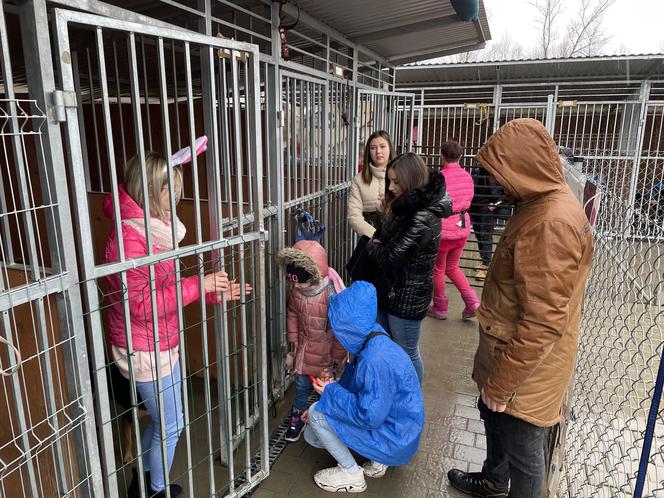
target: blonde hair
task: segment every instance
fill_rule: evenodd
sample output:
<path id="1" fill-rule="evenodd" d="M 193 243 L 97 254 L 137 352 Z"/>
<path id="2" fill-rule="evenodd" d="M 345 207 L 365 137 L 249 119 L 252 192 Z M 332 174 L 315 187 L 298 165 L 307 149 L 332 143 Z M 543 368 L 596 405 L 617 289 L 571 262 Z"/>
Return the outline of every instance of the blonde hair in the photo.
<path id="1" fill-rule="evenodd" d="M 163 219 L 166 215 L 160 204 L 161 193 L 164 187 L 168 185 L 168 174 L 167 170 L 168 166 L 166 159 L 156 152 L 147 152 L 145 159 L 145 172 L 148 185 L 147 189 L 149 198 L 149 202 L 150 216 Z M 125 188 L 128 194 L 136 201 L 138 205 L 144 208 L 144 203 L 141 159 L 136 155 L 128 161 L 125 170 Z M 175 166 L 173 169 L 173 189 L 175 197 L 175 203 L 178 203 L 182 195 L 182 183 L 183 179 L 181 166 Z"/>

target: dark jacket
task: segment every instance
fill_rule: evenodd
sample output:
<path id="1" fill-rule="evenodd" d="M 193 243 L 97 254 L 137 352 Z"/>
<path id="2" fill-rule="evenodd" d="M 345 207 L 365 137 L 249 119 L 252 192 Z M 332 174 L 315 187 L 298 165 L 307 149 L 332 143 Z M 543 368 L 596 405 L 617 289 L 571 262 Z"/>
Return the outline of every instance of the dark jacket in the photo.
<path id="1" fill-rule="evenodd" d="M 502 199 L 505 195 L 503 188 L 498 184 L 491 183 L 490 174 L 485 168 L 478 164 L 472 168 L 471 173 L 474 183 L 474 196 L 468 210 L 471 215 L 476 214 L 498 214 L 488 210 L 488 205 L 496 202 Z"/>
<path id="2" fill-rule="evenodd" d="M 369 255 L 376 262 L 378 275 L 374 283 L 377 289 L 379 307 L 388 313 L 405 319 L 418 320 L 424 318 L 431 300 L 433 291 L 433 268 L 440 240 L 441 226 L 441 219 L 450 216 L 452 212 L 452 202 L 446 193 L 444 176 L 436 171 L 432 171 L 429 182 L 426 186 L 414 190 L 394 200 L 390 214 L 384 223 L 382 230 L 374 236 L 381 244 L 370 244 Z"/>

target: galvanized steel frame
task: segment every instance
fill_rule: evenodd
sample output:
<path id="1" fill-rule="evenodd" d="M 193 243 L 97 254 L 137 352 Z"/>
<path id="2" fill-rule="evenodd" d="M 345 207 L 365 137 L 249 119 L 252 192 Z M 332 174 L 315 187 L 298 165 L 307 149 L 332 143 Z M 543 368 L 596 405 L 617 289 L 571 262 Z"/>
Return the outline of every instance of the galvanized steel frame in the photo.
<path id="1" fill-rule="evenodd" d="M 117 496 L 116 480 L 108 478 L 115 470 L 108 389 L 106 385 L 104 347 L 102 334 L 90 333 L 96 392 L 93 409 L 83 322 L 85 315 L 90 331 L 102 330 L 96 280 L 118 273 L 126 288 L 126 271 L 140 265 L 150 265 L 150 302 L 155 303 L 154 265 L 162 260 L 175 259 L 177 273 L 180 256 L 200 254 L 237 247 L 242 259 L 247 257 L 253 260 L 258 283 L 254 289 L 257 303 L 253 326 L 259 331 L 257 348 L 260 353 L 260 364 L 257 374 L 259 390 L 259 417 L 248 416 L 248 397 L 245 397 L 246 431 L 258 421 L 262 442 L 260 448 L 260 471 L 252 474 L 249 454 L 245 454 L 245 476 L 242 484 L 237 487 L 231 470 L 229 496 L 238 496 L 245 493 L 267 475 L 269 463 L 267 443 L 267 394 L 282 395 L 287 384 L 283 366 L 285 351 L 285 288 L 282 270 L 276 268 L 272 257 L 268 260 L 266 269 L 265 246 L 267 242 L 266 222 L 276 227 L 269 242 L 271 255 L 286 244 L 286 232 L 291 223 L 286 214 L 296 206 L 312 205 L 322 213 L 322 220 L 328 227 L 337 245 L 343 241 L 342 247 L 330 247 L 329 236 L 323 240 L 339 270 L 350 255 L 353 243 L 345 225 L 345 197 L 349 190 L 357 156 L 357 118 L 360 93 L 399 102 L 411 113 L 401 126 L 404 132 L 395 141 L 402 141 L 404 149 L 412 147 L 410 138 L 414 123 L 413 96 L 376 89 L 357 81 L 361 53 L 376 59 L 379 68 L 393 68 L 389 63 L 362 47 L 353 44 L 342 35 L 311 19 L 307 19 L 326 35 L 327 43 L 332 39 L 338 39 L 352 48 L 352 80 L 341 79 L 332 75 L 282 60 L 279 53 L 278 7 L 271 2 L 272 55 L 259 54 L 255 46 L 196 33 L 95 0 L 55 0 L 49 3 L 83 10 L 77 12 L 55 8 L 53 13 L 55 41 L 61 80 L 65 94 L 79 96 L 79 101 L 63 108 L 53 108 L 51 98 L 56 89 L 50 59 L 51 50 L 45 0 L 32 2 L 20 1 L 19 10 L 25 22 L 24 43 L 39 62 L 38 71 L 27 79 L 35 85 L 30 94 L 39 95 L 38 105 L 52 116 L 56 111 L 64 116 L 73 191 L 68 193 L 65 181 L 63 147 L 60 141 L 60 124 L 50 121 L 45 139 L 47 156 L 43 169 L 58 178 L 54 181 L 59 225 L 49 234 L 64 251 L 64 264 L 59 268 L 54 262 L 53 272 L 61 271 L 61 276 L 46 277 L 29 286 L 0 293 L 0 306 L 33 301 L 52 295 L 66 295 L 60 315 L 68 320 L 67 330 L 74 331 L 75 354 L 67 361 L 67 367 L 80 387 L 85 410 L 77 436 L 81 443 L 78 463 L 90 480 L 89 496 Z M 211 206 L 211 230 L 218 235 L 216 240 L 203 243 L 198 225 L 197 246 L 179 248 L 176 243 L 173 250 L 128 261 L 122 255 L 121 230 L 115 225 L 122 261 L 109 265 L 96 265 L 91 249 L 92 228 L 87 216 L 76 217 L 79 239 L 78 254 L 71 239 L 62 236 L 72 230 L 72 218 L 68 212 L 70 194 L 81 213 L 88 213 L 88 192 L 109 190 L 113 192 L 117 213 L 117 180 L 113 175 L 110 179 L 111 186 L 103 185 L 101 171 L 97 170 L 99 185 L 91 185 L 88 152 L 95 155 L 97 168 L 101 168 L 102 150 L 91 150 L 84 139 L 81 86 L 86 83 L 102 99 L 90 102 L 101 111 L 101 121 L 94 112 L 91 127 L 107 136 L 106 158 L 115 172 L 113 140 L 109 135 L 111 106 L 109 97 L 116 93 L 120 107 L 120 80 L 118 76 L 117 49 L 113 41 L 114 65 L 104 63 L 104 32 L 108 29 L 130 33 L 130 63 L 133 68 L 131 87 L 139 152 L 144 150 L 139 99 L 142 92 L 147 95 L 146 88 L 140 88 L 137 72 L 144 49 L 144 39 L 137 34 L 157 38 L 161 99 L 166 98 L 165 51 L 168 47 L 166 40 L 177 40 L 185 45 L 198 44 L 210 47 L 203 55 L 202 66 L 207 72 L 204 78 L 204 99 L 214 99 L 219 90 L 214 87 L 212 51 L 218 48 L 240 51 L 249 56 L 248 73 L 243 89 L 235 78 L 228 90 L 237 97 L 241 91 L 246 92 L 248 109 L 246 128 L 254 132 L 247 135 L 252 144 L 248 159 L 252 166 L 252 213 L 232 219 L 223 219 L 217 206 Z M 284 95 L 284 80 L 294 81 L 306 82 L 307 88 L 313 91 L 320 107 L 321 138 L 317 189 L 310 188 L 308 194 L 285 200 L 280 137 L 273 131 L 282 129 L 283 118 L 278 109 Z M 94 31 L 100 78 L 93 79 L 91 53 L 80 59 L 70 51 L 68 33 L 71 24 L 91 26 Z M 275 328 L 270 333 L 271 341 L 272 385 L 267 385 L 266 309 L 265 280 L 266 270 L 278 280 L 269 297 Z M 229 422 L 233 415 L 228 401 L 221 436 L 223 459 L 233 468 L 233 451 L 244 436 L 236 434 Z M 267 156 L 270 166 L 267 170 L 268 203 L 263 203 L 261 129 L 266 130 Z M 228 151 L 228 144 L 215 144 L 217 132 L 209 133 L 208 164 L 220 164 L 219 151 Z M 200 31 L 209 35 L 212 18 L 209 0 L 200 0 Z M 229 401 L 230 389 L 229 372 L 227 366 L 219 368 L 219 397 Z M 84 314 L 78 289 L 77 258 L 80 258 L 82 286 L 87 297 L 89 313 Z M 219 195 L 214 189 L 220 183 L 216 172 L 208 168 L 209 199 Z M 205 130 L 217 130 L 220 125 L 214 113 L 205 112 Z M 191 467 L 191 443 L 185 402 L 185 439 Z M 161 118 L 164 134 L 168 137 L 168 109 L 164 109 Z M 137 442 L 140 438 L 137 410 L 133 407 L 132 414 Z M 217 355 L 222 358 L 229 349 L 229 344 L 218 341 Z M 228 337 L 221 320 L 215 320 L 218 335 Z M 396 128 L 398 120 L 403 118 L 395 110 L 389 125 Z M 98 456 L 94 426 L 99 426 L 100 453 Z M 348 111 L 351 125 L 342 123 L 342 111 Z M 211 494 L 215 492 L 213 470 L 210 463 Z M 237 61 L 231 57 L 232 74 L 238 74 Z M 243 321 L 241 332 L 243 340 L 247 339 L 247 324 Z M 121 145 L 122 157 L 127 160 L 123 133 Z M 235 235 L 226 238 L 221 235 L 225 230 L 234 230 Z M 265 126 L 261 127 L 261 102 L 265 113 Z M 188 101 L 192 100 L 192 89 L 190 84 L 186 89 Z M 178 278 L 177 300 L 182 303 L 182 296 Z M 183 318 L 181 310 L 178 318 L 181 337 Z M 139 454 L 139 477 L 142 483 L 142 462 Z M 165 140 L 166 156 L 170 157 L 169 140 Z M 249 374 L 245 360 L 244 379 L 246 385 Z M 37 485 L 33 478 L 32 493 L 38 495 Z M 187 400 L 187 387 L 183 383 L 182 396 Z M 387 84 L 393 86 L 395 76 L 391 73 Z M 245 244 L 250 244 L 249 256 L 243 253 Z M 194 125 L 189 121 L 189 134 L 193 137 Z M 328 45 L 326 59 L 329 66 L 331 49 Z M 151 321 L 157 322 L 154 305 Z M 241 267 L 240 281 L 244 283 L 244 271 Z M 114 80 L 117 86 L 113 88 L 106 82 Z M 225 311 L 222 304 L 217 314 L 223 315 Z M 194 494 L 190 478 L 188 492 Z M 197 191 L 193 194 L 196 201 L 201 197 Z M 131 350 L 131 338 L 129 334 L 127 347 Z M 182 341 L 182 357 L 187 358 Z M 146 138 L 151 144 L 152 136 L 149 132 Z M 130 328 L 129 320 L 125 318 L 126 329 Z M 94 413 L 101 419 L 95 424 Z M 387 83 L 382 80 L 376 82 L 379 86 Z M 201 303 L 201 313 L 205 313 L 205 306 Z M 135 405 L 135 388 L 131 389 Z M 146 98 L 146 108 L 152 104 Z M 129 381 L 135 387 L 135 378 Z M 202 286 L 202 273 L 198 283 Z M 149 226 L 149 216 L 144 221 Z M 195 219 L 201 219 L 198 211 Z"/>
<path id="2" fill-rule="evenodd" d="M 241 496 L 263 479 L 268 473 L 266 352 L 265 345 L 264 246 L 267 236 L 263 223 L 261 140 L 260 125 L 260 88 L 258 52 L 255 46 L 183 31 L 159 28 L 82 13 L 55 9 L 55 14 L 64 91 L 75 92 L 73 73 L 67 64 L 68 44 L 68 23 L 96 26 L 100 67 L 104 68 L 101 35 L 104 28 L 128 32 L 130 37 L 130 58 L 133 69 L 132 101 L 138 106 L 136 34 L 151 35 L 158 38 L 160 76 L 162 101 L 166 101 L 166 77 L 164 71 L 164 38 L 183 42 L 189 58 L 189 44 L 194 43 L 208 47 L 206 56 L 208 72 L 205 84 L 209 84 L 207 98 L 211 101 L 216 93 L 211 71 L 213 49 L 225 49 L 242 51 L 248 55 L 246 89 L 247 126 L 255 131 L 246 135 L 250 143 L 247 157 L 251 171 L 253 199 L 249 199 L 252 207 L 254 232 L 244 233 L 244 222 L 237 223 L 238 237 L 224 238 L 223 233 L 225 226 L 218 203 L 210 203 L 213 241 L 207 244 L 200 241 L 200 222 L 197 227 L 197 247 L 184 248 L 157 254 L 149 254 L 140 261 L 123 261 L 121 235 L 118 223 L 116 227 L 121 257 L 120 263 L 101 267 L 95 265 L 91 252 L 92 242 L 89 221 L 85 216 L 80 217 L 81 246 L 80 251 L 83 257 L 84 279 L 87 287 L 90 310 L 89 319 L 92 330 L 101 329 L 95 278 L 119 272 L 124 280 L 126 270 L 141 264 L 150 264 L 151 280 L 152 322 L 157 323 L 153 263 L 175 258 L 177 274 L 180 255 L 216 251 L 228 247 L 239 247 L 240 260 L 244 260 L 243 247 L 248 242 L 256 242 L 259 249 L 252 252 L 257 278 L 255 292 L 259 310 L 254 320 L 258 354 L 260 363 L 256 373 L 258 381 L 258 417 L 249 416 L 249 397 L 245 395 L 244 418 L 247 422 L 241 434 L 235 434 L 231 422 L 230 382 L 228 365 L 229 347 L 223 319 L 214 320 L 222 341 L 217 341 L 220 397 L 225 406 L 221 435 L 222 459 L 229 464 L 229 496 Z M 83 213 L 87 212 L 87 190 L 81 179 L 86 177 L 80 152 L 77 112 L 68 108 L 67 125 L 74 176 L 78 181 L 76 185 L 76 202 Z M 212 177 L 208 179 L 209 199 L 219 199 L 220 192 L 213 189 L 220 182 L 215 172 L 220 171 L 219 145 L 215 143 L 218 135 L 216 116 L 208 115 L 205 122 L 209 137 L 208 156 L 212 155 L 211 164 L 218 166 L 207 168 Z M 98 392 L 98 412 L 102 417 L 110 415 L 106 385 L 103 346 L 97 334 L 93 334 L 97 380 Z M 250 420 L 260 422 L 261 456 L 261 471 L 251 474 L 249 432 L 253 424 Z M 103 443 L 105 476 L 110 476 L 115 470 L 112 435 L 108 421 L 102 420 L 101 438 Z M 246 439 L 244 483 L 236 488 L 233 470 L 233 451 L 241 439 Z M 135 106 L 134 115 L 136 122 L 140 158 L 144 153 L 139 110 Z M 170 158 L 167 106 L 162 108 L 162 122 L 167 144 L 166 157 Z M 192 465 L 187 407 L 185 402 L 185 434 L 190 470 Z M 102 92 L 107 135 L 110 129 L 108 113 L 108 89 L 103 87 Z M 118 495 L 114 479 L 105 479 L 106 493 L 110 496 Z M 235 75 L 231 90 L 236 103 L 240 103 L 238 81 Z M 235 113 L 235 140 L 240 140 L 239 111 Z M 210 459 L 210 493 L 216 493 L 212 463 Z M 134 406 L 133 413 L 137 441 L 140 440 L 137 410 Z M 249 385 L 246 352 L 244 348 L 244 385 Z M 183 332 L 182 306 L 179 307 L 180 336 Z M 242 188 L 238 187 L 238 205 L 243 205 Z M 240 284 L 245 284 L 244 267 L 240 266 Z M 243 319 L 242 340 L 247 343 L 246 325 Z M 193 113 L 189 112 L 189 130 L 193 132 Z M 177 300 L 181 303 L 182 295 L 178 278 Z M 233 74 L 238 73 L 234 56 L 231 61 Z M 158 398 L 161 405 L 162 389 L 158 378 Z M 242 172 L 242 165 L 237 155 L 235 167 Z M 187 399 L 186 383 L 182 383 L 182 396 Z M 192 94 L 190 84 L 187 89 L 191 109 Z M 144 177 L 144 198 L 148 199 L 146 181 Z M 175 213 L 174 199 L 171 195 L 171 213 Z M 156 363 L 159 364 L 159 348 L 155 348 Z M 127 334 L 128 348 L 131 351 L 131 335 Z M 181 340 L 181 356 L 185 358 L 184 344 Z M 223 317 L 225 305 L 221 303 L 219 312 Z M 189 479 L 190 494 L 193 494 L 193 482 Z M 117 189 L 113 188 L 117 211 Z M 143 469 L 139 452 L 139 470 Z M 146 234 L 151 248 L 149 229 Z M 199 272 L 199 286 L 203 275 Z M 127 329 L 131 325 L 125 317 Z M 130 381 L 134 386 L 135 380 L 131 377 Z M 162 447 L 165 436 L 162 431 Z M 191 82 L 189 71 L 186 78 Z M 114 156 L 111 149 L 108 157 Z M 112 137 L 107 141 L 112 145 Z M 149 217 L 145 221 L 149 227 Z M 209 387 L 209 377 L 205 385 Z M 208 392 L 206 399 L 211 400 Z"/>

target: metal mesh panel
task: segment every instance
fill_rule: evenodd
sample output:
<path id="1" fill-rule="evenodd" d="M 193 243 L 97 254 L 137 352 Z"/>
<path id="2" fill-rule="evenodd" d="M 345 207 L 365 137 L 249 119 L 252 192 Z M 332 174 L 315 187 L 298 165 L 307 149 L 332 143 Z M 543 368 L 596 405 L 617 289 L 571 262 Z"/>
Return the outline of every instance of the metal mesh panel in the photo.
<path id="1" fill-rule="evenodd" d="M 584 172 L 598 185 L 601 202 L 595 230 L 596 252 L 587 290 L 578 351 L 578 364 L 571 392 L 571 402 L 565 405 L 560 435 L 554 450 L 550 492 L 555 494 L 559 482 L 564 496 L 603 497 L 632 496 L 635 490 L 648 413 L 653 402 L 653 390 L 664 343 L 661 293 L 664 273 L 663 234 L 664 105 L 646 100 L 648 85 L 643 88 L 637 101 L 632 86 L 625 100 L 579 99 L 588 94 L 587 87 L 565 88 L 565 100 L 542 102 L 547 97 L 540 91 L 530 92 L 530 98 L 518 100 L 518 93 L 503 89 L 501 104 L 454 103 L 457 93 L 473 95 L 474 87 L 446 90 L 452 104 L 437 105 L 441 97 L 434 93 L 417 108 L 422 140 L 416 149 L 434 166 L 440 165 L 440 144 L 450 138 L 458 139 L 464 148 L 463 164 L 469 168 L 477 151 L 495 129 L 514 118 L 531 117 L 540 120 L 550 129 L 557 144 L 571 149 Z M 652 449 L 646 456 L 647 468 L 639 477 L 645 482 L 643 496 L 664 496 L 664 421 L 661 408 L 654 421 Z M 461 264 L 469 275 L 479 257 L 475 246 L 479 228 L 475 225 Z M 498 87 L 493 95 L 502 95 Z"/>
<path id="2" fill-rule="evenodd" d="M 649 409 L 654 402 L 653 391 L 664 343 L 664 322 L 661 293 L 664 270 L 662 199 L 659 187 L 664 179 L 662 171 L 662 105 L 592 104 L 587 118 L 578 123 L 585 132 L 575 133 L 575 141 L 588 152 L 587 171 L 599 181 L 602 198 L 596 229 L 594 262 L 588 285 L 578 353 L 578 363 L 567 423 L 566 466 L 563 470 L 563 486 L 568 496 L 618 497 L 634 495 Z M 664 493 L 664 421 L 661 410 L 655 419 L 652 448 L 647 457 L 646 472 L 639 477 L 644 481 L 643 496 L 660 496 Z"/>
<path id="3" fill-rule="evenodd" d="M 99 484 L 96 448 L 90 444 L 95 439 L 89 379 L 85 362 L 85 343 L 82 333 L 81 306 L 76 265 L 71 242 L 71 221 L 58 127 L 49 120 L 40 93 L 51 82 L 43 80 L 30 88 L 34 95 L 17 97 L 11 54 L 19 51 L 18 30 L 11 30 L 15 38 L 9 39 L 7 25 L 18 26 L 18 17 L 12 14 L 5 19 L 4 3 L 0 2 L 0 46 L 2 71 L 0 77 L 0 312 L 0 496 L 42 497 L 47 496 L 92 496 Z M 34 78 L 44 69 L 44 62 L 35 56 L 27 72 Z M 26 43 L 22 48 L 26 56 L 33 52 L 35 45 Z M 32 30 L 31 18 L 20 23 L 25 30 Z"/>
<path id="4" fill-rule="evenodd" d="M 568 425 L 568 435 L 565 447 L 567 464 L 562 473 L 567 496 L 620 497 L 633 495 L 643 441 L 647 415 L 653 398 L 654 379 L 659 365 L 664 341 L 661 293 L 664 257 L 660 241 L 634 237 L 612 236 L 614 220 L 622 217 L 621 200 L 608 191 L 603 200 L 596 230 L 594 262 L 588 285 L 578 352 L 578 362 Z M 648 461 L 644 496 L 660 496 L 664 491 L 664 423 L 661 410 L 656 421 L 653 448 Z"/>
<path id="5" fill-rule="evenodd" d="M 149 462 L 153 477 L 158 467 L 168 470 L 171 441 L 182 431 L 180 446 L 165 480 L 180 484 L 191 496 L 219 494 L 241 495 L 263 478 L 267 471 L 267 422 L 264 327 L 263 186 L 260 77 L 257 48 L 246 44 L 82 14 L 55 10 L 59 54 L 71 54 L 70 40 L 77 40 L 73 61 L 86 54 L 88 83 L 63 60 L 60 67 L 65 92 L 76 92 L 80 108 L 67 110 L 67 132 L 78 213 L 80 254 L 88 303 L 87 312 L 106 491 L 111 496 L 124 493 L 132 479 L 136 478 L 143 496 L 149 491 L 142 472 Z M 202 133 L 208 137 L 207 151 L 183 166 L 172 165 L 171 155 L 178 147 L 191 146 Z M 239 287 L 238 301 L 227 301 L 209 279 L 218 271 L 226 271 Z M 164 157 L 164 164 L 148 160 L 151 148 Z M 150 427 L 140 430 L 146 408 L 150 415 Z M 251 463 L 257 450 L 263 457 L 259 468 Z M 136 245 L 135 233 L 144 236 L 145 250 Z M 158 375 L 150 373 L 150 364 L 161 365 Z M 250 297 L 243 294 L 246 284 L 254 288 Z M 160 221 L 156 205 L 165 211 Z M 140 440 L 146 430 L 153 438 Z M 187 233 L 178 228 L 180 219 Z"/>

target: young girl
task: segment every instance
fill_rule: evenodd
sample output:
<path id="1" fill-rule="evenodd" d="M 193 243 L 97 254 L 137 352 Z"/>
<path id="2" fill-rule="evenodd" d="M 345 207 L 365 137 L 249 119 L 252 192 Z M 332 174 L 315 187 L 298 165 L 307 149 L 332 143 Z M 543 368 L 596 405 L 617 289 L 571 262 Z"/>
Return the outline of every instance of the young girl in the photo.
<path id="1" fill-rule="evenodd" d="M 434 285 L 433 303 L 428 310 L 428 315 L 438 319 L 446 319 L 448 314 L 448 300 L 445 294 L 445 276 L 447 275 L 459 291 L 465 304 L 462 314 L 463 319 L 473 318 L 479 306 L 479 301 L 476 293 L 459 267 L 459 262 L 471 230 L 470 216 L 468 212 L 474 193 L 474 186 L 472 176 L 458 164 L 463 151 L 457 141 L 448 141 L 443 144 L 441 150 L 443 162 L 442 174 L 445 178 L 447 192 L 452 200 L 453 214 L 442 221 L 441 240 L 436 258 L 433 277 Z"/>
<path id="2" fill-rule="evenodd" d="M 440 240 L 441 218 L 451 215 L 451 202 L 445 191 L 445 181 L 441 174 L 428 168 L 416 153 L 405 153 L 389 163 L 387 169 L 387 192 L 385 198 L 384 220 L 382 228 L 368 246 L 369 256 L 376 262 L 378 275 L 375 282 L 378 298 L 378 322 L 410 356 L 421 382 L 423 375 L 423 366 L 418 345 L 422 320 L 426 315 L 432 296 L 433 286 L 432 279 L 434 262 Z"/>
<path id="3" fill-rule="evenodd" d="M 394 148 L 388 133 L 384 131 L 375 131 L 368 139 L 364 152 L 363 169 L 353 179 L 347 207 L 349 223 L 358 236 L 365 235 L 371 238 L 380 224 L 380 210 L 385 190 L 385 173 L 388 162 L 394 158 Z"/>
<path id="4" fill-rule="evenodd" d="M 312 386 L 309 376 L 322 377 L 325 369 L 331 374 L 337 365 L 341 365 L 347 353 L 336 339 L 329 325 L 327 316 L 328 302 L 331 296 L 342 291 L 345 287 L 337 272 L 328 266 L 327 252 L 318 242 L 303 240 L 298 242 L 291 248 L 285 248 L 278 253 L 277 260 L 286 270 L 288 280 L 293 284 L 288 300 L 287 319 L 288 340 L 295 352 L 293 370 L 295 377 L 296 395 L 291 414 L 291 421 L 285 439 L 289 441 L 298 441 L 304 425 L 301 416 L 307 409 Z"/>
<path id="5" fill-rule="evenodd" d="M 149 266 L 143 266 L 126 271 L 126 289 L 122 284 L 119 273 L 107 277 L 110 303 L 107 322 L 111 356 L 123 376 L 129 378 L 129 355 L 138 393 L 151 417 L 151 421 L 142 435 L 143 460 L 149 496 L 166 497 L 161 444 L 160 416 L 157 397 L 157 375 L 160 379 L 163 392 L 161 408 L 165 424 L 167 471 L 171 467 L 179 435 L 183 428 L 182 401 L 180 394 L 181 368 L 179 361 L 179 338 L 175 267 L 172 259 L 154 264 L 158 334 L 155 338 L 153 327 Z M 145 158 L 148 199 L 143 196 L 141 161 L 137 156 L 128 161 L 125 173 L 125 184 L 118 187 L 119 209 L 125 260 L 148 255 L 144 210 L 149 208 L 152 249 L 154 254 L 173 249 L 173 232 L 171 224 L 170 195 L 174 195 L 176 203 L 180 200 L 182 188 L 182 170 L 180 166 L 172 169 L 172 193 L 169 188 L 166 159 L 154 152 L 149 152 Z M 229 281 L 226 272 L 220 271 L 204 275 L 204 290 L 207 303 L 219 302 L 224 291 L 228 300 L 240 298 L 239 284 Z M 181 279 L 182 304 L 186 306 L 200 299 L 197 275 Z M 104 259 L 107 263 L 120 261 L 116 231 L 112 230 L 106 245 Z M 113 195 L 108 195 L 104 202 L 104 212 L 112 221 L 115 217 Z M 138 477 L 136 473 L 128 491 L 128 497 L 140 496 Z M 179 242 L 185 237 L 186 229 L 176 217 L 175 233 Z M 128 301 L 130 331 L 125 328 L 123 298 Z M 175 484 L 170 484 L 170 497 L 178 497 L 183 489 Z M 128 350 L 127 336 L 130 332 L 132 350 Z M 158 346 L 160 354 L 157 366 L 155 350 Z"/>

